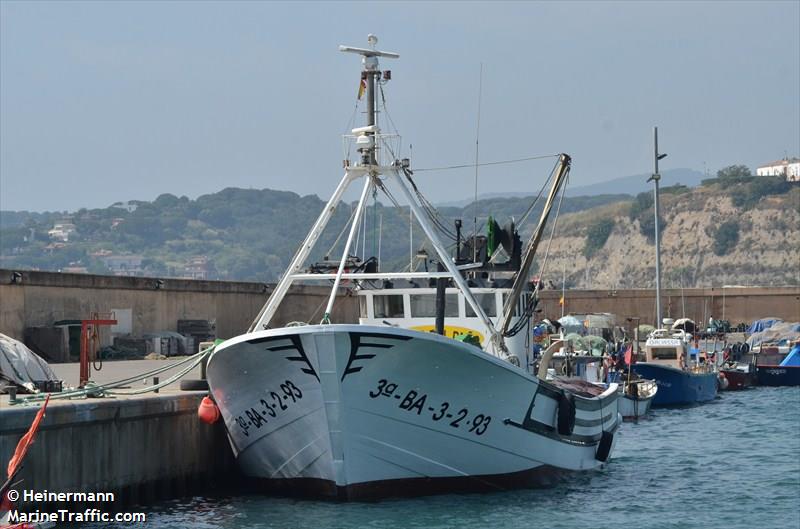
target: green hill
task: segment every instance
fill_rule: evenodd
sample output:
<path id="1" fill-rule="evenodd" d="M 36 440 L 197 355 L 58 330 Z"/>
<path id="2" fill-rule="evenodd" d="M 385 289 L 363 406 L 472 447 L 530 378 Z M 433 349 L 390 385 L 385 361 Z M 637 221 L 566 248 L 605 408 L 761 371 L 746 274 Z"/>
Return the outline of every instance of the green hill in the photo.
<path id="1" fill-rule="evenodd" d="M 86 271 L 96 273 L 109 273 L 109 262 L 128 260 L 127 272 L 161 276 L 185 276 L 192 259 L 207 258 L 206 266 L 208 279 L 275 281 L 287 266 L 297 247 L 324 206 L 324 202 L 315 195 L 302 196 L 286 191 L 227 188 L 217 193 L 200 196 L 196 200 L 164 194 L 152 202 L 137 201 L 101 209 L 82 209 L 72 213 L 60 212 L 36 213 L 4 211 L 0 217 L 0 266 L 7 268 Z M 387 205 L 383 202 L 371 200 L 365 215 L 365 229 L 359 236 L 359 254 L 377 255 L 379 242 L 382 260 L 386 266 L 408 262 L 409 251 L 408 209 Z M 479 220 L 491 215 L 501 220 L 521 216 L 531 203 L 531 197 L 486 199 L 478 202 Z M 332 246 L 350 217 L 354 204 L 340 204 L 311 259 L 320 260 Z M 595 206 L 626 199 L 625 195 L 566 198 L 562 211 L 581 211 Z M 454 219 L 463 218 L 465 237 L 471 229 L 474 205 L 463 208 L 441 208 L 444 223 L 452 229 Z M 65 239 L 52 231 L 56 224 L 75 226 Z M 413 247 L 415 251 L 423 243 L 423 233 L 415 222 Z M 335 260 L 341 254 L 344 236 L 330 254 Z"/>
<path id="2" fill-rule="evenodd" d="M 325 203 L 315 195 L 302 196 L 286 191 L 228 188 L 216 193 L 192 199 L 165 194 L 151 202 L 137 201 L 101 209 L 84 209 L 74 212 L 0 212 L 0 268 L 11 268 L 272 282 L 278 279 Z M 699 188 L 663 187 L 663 229 L 665 278 L 678 274 L 686 287 L 722 281 L 739 284 L 798 284 L 797 264 L 800 260 L 800 188 L 779 180 L 753 177 L 733 180 L 710 179 Z M 570 286 L 591 288 L 652 286 L 653 214 L 651 193 L 642 193 L 635 197 L 626 194 L 565 197 L 552 252 L 551 269 L 566 270 Z M 368 206 L 358 240 L 358 256 L 381 255 L 383 269 L 397 269 L 408 265 L 410 251 L 420 248 L 425 238 L 416 222 L 410 246 L 408 208 L 397 208 L 379 194 Z M 533 200 L 530 196 L 481 199 L 476 205 L 480 228 L 490 214 L 502 225 L 512 218 L 519 221 Z M 340 237 L 355 205 L 340 204 L 309 262 L 319 261 L 329 252 L 332 259 L 339 258 L 346 234 Z M 462 207 L 439 207 L 442 224 L 451 230 L 455 219 L 463 219 L 463 237 L 470 237 L 475 209 L 473 204 Z M 541 205 L 534 210 L 521 230 L 525 239 L 536 223 Z"/>

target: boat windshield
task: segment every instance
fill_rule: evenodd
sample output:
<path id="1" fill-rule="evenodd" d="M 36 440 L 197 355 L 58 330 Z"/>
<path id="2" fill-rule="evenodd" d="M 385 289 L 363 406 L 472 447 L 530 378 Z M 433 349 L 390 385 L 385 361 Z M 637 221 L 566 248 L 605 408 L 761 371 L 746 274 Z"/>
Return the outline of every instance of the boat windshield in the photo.
<path id="1" fill-rule="evenodd" d="M 497 313 L 495 293 L 475 293 L 474 296 L 479 305 L 482 307 L 488 317 L 495 317 Z M 467 303 L 466 310 L 466 317 L 474 317 L 477 315 Z"/>
<path id="2" fill-rule="evenodd" d="M 403 297 L 401 294 L 394 294 L 392 295 L 373 295 L 373 305 L 375 318 L 404 318 Z"/>
<path id="3" fill-rule="evenodd" d="M 653 347 L 651 350 L 651 355 L 654 360 L 676 360 L 678 357 L 677 348 L 673 347 Z"/>
<path id="4" fill-rule="evenodd" d="M 435 294 L 411 294 L 410 300 L 411 317 L 436 317 L 436 298 Z M 458 317 L 458 294 L 447 294 L 445 297 L 445 317 Z"/>

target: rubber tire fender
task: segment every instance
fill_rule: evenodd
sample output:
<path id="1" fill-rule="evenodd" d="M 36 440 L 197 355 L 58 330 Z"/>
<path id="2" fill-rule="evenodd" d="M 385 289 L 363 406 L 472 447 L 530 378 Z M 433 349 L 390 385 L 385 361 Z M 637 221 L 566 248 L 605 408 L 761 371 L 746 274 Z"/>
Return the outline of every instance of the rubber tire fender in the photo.
<path id="1" fill-rule="evenodd" d="M 575 424 L 576 410 L 574 396 L 570 393 L 562 392 L 559 397 L 557 413 L 557 429 L 559 434 L 563 436 L 571 435 L 574 429 Z"/>
<path id="2" fill-rule="evenodd" d="M 208 391 L 209 389 L 208 381 L 201 379 L 182 379 L 180 382 L 180 390 L 185 391 Z"/>
<path id="3" fill-rule="evenodd" d="M 595 459 L 602 462 L 606 462 L 608 461 L 613 443 L 614 434 L 609 431 L 603 431 L 599 442 L 595 456 Z"/>

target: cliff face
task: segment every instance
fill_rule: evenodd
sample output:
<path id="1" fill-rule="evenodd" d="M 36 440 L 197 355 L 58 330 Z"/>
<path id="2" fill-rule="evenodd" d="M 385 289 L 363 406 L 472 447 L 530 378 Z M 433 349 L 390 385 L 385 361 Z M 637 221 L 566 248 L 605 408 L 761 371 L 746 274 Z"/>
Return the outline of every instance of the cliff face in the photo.
<path id="1" fill-rule="evenodd" d="M 667 288 L 718 286 L 722 285 L 773 286 L 800 284 L 800 188 L 795 187 L 785 194 L 763 197 L 755 205 L 748 208 L 734 206 L 732 198 L 718 189 L 699 187 L 678 195 L 661 196 L 661 213 L 664 223 L 661 239 L 661 257 L 662 287 Z M 623 202 L 563 216 L 557 229 L 544 278 L 559 286 L 565 269 L 567 287 L 601 289 L 612 288 L 652 288 L 655 284 L 655 245 L 640 231 L 640 220 L 629 215 L 630 203 Z M 605 219 L 611 219 L 614 226 L 604 244 L 593 253 L 585 251 L 591 226 Z M 652 208 L 640 218 L 653 215 Z M 731 230 L 737 232 L 738 238 L 730 234 Z"/>

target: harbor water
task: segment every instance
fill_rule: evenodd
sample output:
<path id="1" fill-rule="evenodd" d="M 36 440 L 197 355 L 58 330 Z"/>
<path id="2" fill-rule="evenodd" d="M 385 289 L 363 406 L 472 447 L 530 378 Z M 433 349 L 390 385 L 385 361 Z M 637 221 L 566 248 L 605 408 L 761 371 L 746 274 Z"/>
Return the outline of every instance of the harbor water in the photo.
<path id="1" fill-rule="evenodd" d="M 303 529 L 364 527 L 369 528 L 517 528 L 546 527 L 550 529 L 635 527 L 639 529 L 699 528 L 712 529 L 750 528 L 793 529 L 800 527 L 800 387 L 781 387 L 722 393 L 718 399 L 700 406 L 654 410 L 640 422 L 623 424 L 612 460 L 605 470 L 569 476 L 554 488 L 388 500 L 371 503 L 341 503 L 270 497 L 245 493 L 194 498 L 162 503 L 142 509 L 149 514 L 146 526 L 155 529 L 221 529 L 225 528 L 252 529 L 292 528 Z M 127 527 L 123 525 L 80 525 L 95 528 Z"/>

